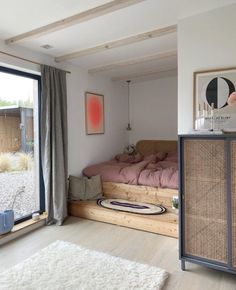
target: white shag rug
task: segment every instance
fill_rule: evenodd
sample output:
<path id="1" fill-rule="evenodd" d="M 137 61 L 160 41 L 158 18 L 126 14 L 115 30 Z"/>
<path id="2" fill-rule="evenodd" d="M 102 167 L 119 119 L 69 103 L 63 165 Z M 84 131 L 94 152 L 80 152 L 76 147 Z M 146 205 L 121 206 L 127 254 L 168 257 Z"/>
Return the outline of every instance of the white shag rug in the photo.
<path id="1" fill-rule="evenodd" d="M 80 290 L 111 290 L 140 289 L 145 290 L 152 289 L 161 290 L 168 275 L 166 271 L 162 269 L 146 265 L 111 256 L 107 254 L 90 250 L 68 242 L 60 241 L 56 241 L 19 264 L 0 274 L 0 290 Z"/>

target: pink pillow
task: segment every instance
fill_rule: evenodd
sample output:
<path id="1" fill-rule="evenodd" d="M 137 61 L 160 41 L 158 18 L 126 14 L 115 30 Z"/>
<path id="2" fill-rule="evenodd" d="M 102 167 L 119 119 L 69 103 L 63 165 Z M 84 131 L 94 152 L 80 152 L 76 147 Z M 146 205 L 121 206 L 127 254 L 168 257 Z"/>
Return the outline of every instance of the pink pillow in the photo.
<path id="1" fill-rule="evenodd" d="M 150 163 L 155 163 L 161 161 L 166 157 L 166 153 L 162 152 L 159 152 L 157 153 L 145 156 L 144 159 L 144 161 L 148 161 Z"/>
<path id="2" fill-rule="evenodd" d="M 148 155 L 144 157 L 144 161 L 148 161 L 150 163 L 156 163 L 156 158 L 155 154 L 150 154 L 152 155 Z"/>
<path id="3" fill-rule="evenodd" d="M 143 160 L 143 156 L 141 154 L 131 155 L 124 153 L 123 154 L 119 154 L 115 156 L 115 159 L 119 162 L 133 163 L 137 163 Z"/>
<path id="4" fill-rule="evenodd" d="M 157 154 L 156 152 L 157 160 L 158 158 L 157 162 L 160 161 L 164 160 L 167 154 L 166 152 L 158 152 Z"/>
<path id="5" fill-rule="evenodd" d="M 164 159 L 167 161 L 178 162 L 178 153 L 175 151 L 170 152 L 168 153 L 166 158 Z"/>
<path id="6" fill-rule="evenodd" d="M 128 163 L 132 161 L 133 159 L 133 157 L 127 154 L 123 153 L 121 154 L 119 154 L 115 156 L 115 159 L 120 162 L 128 162 Z"/>
<path id="7" fill-rule="evenodd" d="M 148 163 L 146 167 L 145 168 L 145 169 L 154 170 L 162 170 L 162 167 L 158 164 L 160 163 Z"/>
<path id="8" fill-rule="evenodd" d="M 134 158 L 132 163 L 137 163 L 142 161 L 143 160 L 143 156 L 139 153 L 133 156 Z"/>

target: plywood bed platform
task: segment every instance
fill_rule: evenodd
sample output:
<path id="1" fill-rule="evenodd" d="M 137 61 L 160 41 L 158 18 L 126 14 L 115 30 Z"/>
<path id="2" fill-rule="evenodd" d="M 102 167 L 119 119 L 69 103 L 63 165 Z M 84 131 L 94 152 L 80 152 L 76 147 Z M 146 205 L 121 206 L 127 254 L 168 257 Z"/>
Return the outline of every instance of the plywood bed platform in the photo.
<path id="1" fill-rule="evenodd" d="M 172 212 L 172 200 L 173 196 L 178 196 L 178 190 L 174 189 L 164 188 L 159 188 L 137 185 L 139 186 L 120 183 L 108 182 L 103 182 L 103 193 L 105 197 L 110 198 L 117 198 L 134 201 L 144 202 L 163 205 L 168 209 L 168 211 Z"/>
<path id="2" fill-rule="evenodd" d="M 98 206 L 94 200 L 88 201 L 79 201 L 69 202 L 69 211 L 71 215 L 93 220 L 109 223 L 122 226 L 150 232 L 164 235 L 177 238 L 178 236 L 177 219 L 177 215 L 173 213 L 165 213 L 161 215 L 143 215 L 127 213 L 106 209 Z"/>
<path id="3" fill-rule="evenodd" d="M 106 198 L 117 198 L 134 201 L 144 202 L 163 205 L 167 209 L 166 213 L 159 215 L 143 215 L 121 212 L 104 208 L 97 205 L 95 201 L 92 200 L 88 201 L 77 201 L 68 203 L 68 211 L 70 215 L 93 220 L 104 222 L 127 227 L 164 235 L 176 238 L 178 238 L 178 216 L 172 209 L 172 197 L 178 195 L 178 190 L 165 188 L 166 189 L 137 185 L 132 185 L 121 183 L 107 182 L 103 182 L 103 193 Z M 136 145 L 137 152 L 138 152 L 144 156 L 158 152 L 166 152 L 177 151 L 177 140 L 139 140 Z"/>
<path id="4" fill-rule="evenodd" d="M 97 205 L 95 200 L 83 201 L 72 201 L 68 203 L 68 210 L 70 215 L 79 217 L 113 224 L 136 229 L 164 235 L 176 238 L 178 238 L 178 215 L 174 213 L 171 207 L 172 202 L 172 198 L 174 195 L 178 195 L 178 191 L 173 189 L 165 189 L 142 186 L 138 186 L 118 183 L 104 182 L 103 185 L 103 192 L 106 198 L 120 198 L 128 200 L 146 202 L 158 204 L 161 204 L 167 208 L 167 212 L 160 215 L 142 215 L 122 212 L 106 209 Z"/>

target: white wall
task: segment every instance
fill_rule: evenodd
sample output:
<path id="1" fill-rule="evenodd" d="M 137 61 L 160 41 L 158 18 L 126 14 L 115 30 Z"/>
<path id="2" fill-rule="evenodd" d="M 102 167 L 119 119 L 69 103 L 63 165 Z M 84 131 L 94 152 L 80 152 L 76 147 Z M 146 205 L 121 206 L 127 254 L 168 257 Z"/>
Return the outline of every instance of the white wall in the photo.
<path id="1" fill-rule="evenodd" d="M 127 142 L 125 133 L 126 119 L 123 115 L 127 116 L 126 96 L 124 90 L 124 86 L 112 82 L 105 78 L 91 77 L 83 70 L 76 66 L 65 64 L 59 66 L 72 72 L 67 75 L 68 103 L 68 127 L 69 165 L 69 174 L 75 174 L 79 175 L 84 167 L 89 164 L 102 161 L 112 157 L 117 153 L 121 151 Z M 86 135 L 85 130 L 84 91 L 91 91 L 104 94 L 105 104 L 105 135 Z M 53 59 L 47 55 L 35 53 L 18 46 L 7 46 L 0 40 L 0 50 L 43 63 L 54 66 L 59 67 L 57 63 L 54 63 Z M 25 70 L 38 73 L 40 69 L 38 65 L 32 64 L 9 57 L 0 54 L 0 65 L 12 66 L 16 68 L 22 68 Z"/>
<path id="2" fill-rule="evenodd" d="M 235 0 L 187 0 L 178 0 L 178 19 L 187 18 L 185 17 L 190 17 L 190 16 L 206 12 L 217 8 L 226 6 L 235 3 Z"/>
<path id="3" fill-rule="evenodd" d="M 234 67 L 236 66 L 236 41 L 235 26 L 236 4 L 214 10 L 184 19 L 179 21 L 178 26 L 178 133 L 186 133 L 193 128 L 193 72 L 203 70 L 213 69 L 217 68 Z"/>
<path id="4" fill-rule="evenodd" d="M 132 131 L 130 133 L 130 142 L 135 144 L 138 140 L 145 139 L 160 139 L 173 140 L 177 138 L 177 76 L 173 76 L 143 82 L 131 83 L 130 88 L 130 111 Z"/>
<path id="5" fill-rule="evenodd" d="M 78 71 L 72 74 L 68 82 L 68 115 L 69 137 L 69 170 L 71 174 L 79 174 L 84 167 L 88 165 L 107 160 L 123 150 L 126 140 L 125 130 L 126 122 L 126 118 L 123 117 L 127 115 L 126 98 L 123 86 L 103 78 L 97 78 L 88 76 L 86 72 Z M 105 135 L 86 135 L 85 129 L 84 91 L 90 91 L 104 94 L 105 114 Z"/>

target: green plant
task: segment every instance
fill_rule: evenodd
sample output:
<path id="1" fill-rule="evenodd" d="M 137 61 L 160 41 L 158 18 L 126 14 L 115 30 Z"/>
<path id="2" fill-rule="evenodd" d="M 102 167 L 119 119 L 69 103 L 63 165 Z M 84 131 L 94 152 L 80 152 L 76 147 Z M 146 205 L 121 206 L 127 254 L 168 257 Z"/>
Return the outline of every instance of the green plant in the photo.
<path id="1" fill-rule="evenodd" d="M 0 99 L 0 107 L 9 106 L 16 105 L 16 103 L 14 100 L 13 102 L 6 100 Z"/>
<path id="2" fill-rule="evenodd" d="M 173 196 L 172 203 L 172 207 L 175 209 L 179 209 L 179 200 L 178 196 Z"/>
<path id="3" fill-rule="evenodd" d="M 31 170 L 33 166 L 33 158 L 32 154 L 29 153 L 29 154 L 21 152 L 22 153 L 18 153 L 18 157 L 17 170 L 21 171 L 22 170 Z"/>
<path id="4" fill-rule="evenodd" d="M 11 171 L 12 169 L 12 154 L 8 153 L 0 153 L 0 172 L 2 172 Z"/>
<path id="5" fill-rule="evenodd" d="M 21 188 L 20 186 L 14 196 L 11 206 L 7 207 L 10 208 L 13 210 L 14 209 L 15 201 L 16 203 L 16 198 L 22 194 L 23 193 L 25 193 L 25 186 L 21 186 Z"/>

